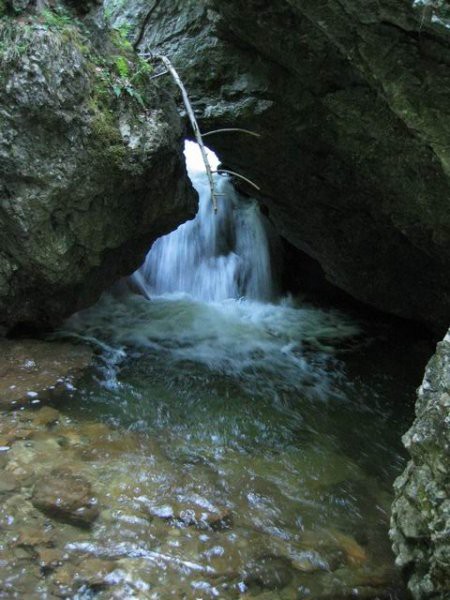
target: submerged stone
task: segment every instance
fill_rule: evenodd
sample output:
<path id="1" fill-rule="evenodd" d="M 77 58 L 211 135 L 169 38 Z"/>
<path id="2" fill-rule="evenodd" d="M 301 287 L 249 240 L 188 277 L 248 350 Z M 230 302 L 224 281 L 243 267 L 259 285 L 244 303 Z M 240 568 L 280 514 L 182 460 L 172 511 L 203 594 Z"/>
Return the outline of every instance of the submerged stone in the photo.
<path id="1" fill-rule="evenodd" d="M 62 559 L 63 553 L 60 549 L 50 548 L 41 548 L 38 552 L 38 556 L 39 564 L 41 568 L 46 573 L 55 569 L 62 563 Z"/>
<path id="2" fill-rule="evenodd" d="M 0 494 L 14 491 L 19 485 L 19 483 L 15 477 L 11 473 L 5 472 L 0 472 Z"/>
<path id="3" fill-rule="evenodd" d="M 197 506 L 187 506 L 180 503 L 173 503 L 159 506 L 153 506 L 150 510 L 150 515 L 167 521 L 175 525 L 193 526 L 199 529 L 210 529 L 214 531 L 220 531 L 228 529 L 233 525 L 233 517 L 231 511 L 227 509 L 219 510 L 215 512 L 203 509 Z"/>
<path id="4" fill-rule="evenodd" d="M 55 540 L 53 535 L 49 532 L 42 528 L 38 528 L 30 526 L 20 530 L 18 539 L 16 543 L 18 546 L 31 547 L 39 546 L 42 547 L 51 547 L 55 545 Z"/>
<path id="5" fill-rule="evenodd" d="M 9 408 L 19 404 L 39 399 L 39 394 L 51 388 L 71 384 L 71 381 L 90 365 L 93 357 L 93 351 L 90 347 L 83 345 L 77 345 L 64 342 L 48 342 L 37 340 L 29 339 L 27 340 L 0 340 L 0 408 Z M 35 418 L 39 421 L 45 417 L 46 423 L 35 422 L 37 424 L 49 424 L 50 415 L 55 416 L 54 409 L 46 408 L 42 412 L 36 413 Z"/>
<path id="6" fill-rule="evenodd" d="M 39 410 L 33 418 L 33 423 L 37 425 L 51 425 L 58 421 L 60 417 L 60 412 L 47 405 Z"/>
<path id="7" fill-rule="evenodd" d="M 284 588 L 291 582 L 293 575 L 292 568 L 290 562 L 284 558 L 275 556 L 266 556 L 248 565 L 245 570 L 244 581 L 249 588 L 256 587 L 271 590 L 279 590 Z"/>
<path id="8" fill-rule="evenodd" d="M 90 527 L 100 514 L 97 501 L 93 495 L 91 484 L 82 476 L 64 468 L 54 470 L 38 481 L 35 485 L 32 497 L 32 502 L 34 506 L 50 517 L 65 522 L 83 527 Z"/>

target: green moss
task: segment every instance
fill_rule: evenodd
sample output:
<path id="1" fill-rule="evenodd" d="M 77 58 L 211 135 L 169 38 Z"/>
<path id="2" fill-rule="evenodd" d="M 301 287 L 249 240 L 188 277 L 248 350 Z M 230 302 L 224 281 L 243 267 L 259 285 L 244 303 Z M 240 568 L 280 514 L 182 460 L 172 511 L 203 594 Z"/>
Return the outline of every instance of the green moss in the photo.
<path id="1" fill-rule="evenodd" d="M 128 99 L 139 109 L 145 108 L 148 102 L 149 82 L 149 76 L 151 73 L 151 68 L 148 64 L 133 53 L 127 54 L 117 54 L 113 57 L 109 59 L 105 59 L 97 54 L 89 57 L 94 72 L 93 95 L 99 102 L 106 103 L 110 102 L 111 97 L 117 98 Z"/>
<path id="2" fill-rule="evenodd" d="M 53 29 L 64 29 L 75 25 L 74 19 L 66 12 L 61 8 L 56 8 L 54 9 L 44 9 L 40 14 L 40 21 L 46 26 Z"/>
<path id="3" fill-rule="evenodd" d="M 112 114 L 106 111 L 100 111 L 97 106 L 95 111 L 95 115 L 92 122 L 92 129 L 94 133 L 101 141 L 101 142 L 107 146 L 123 144 L 121 136 L 117 126 L 114 122 Z"/>
<path id="4" fill-rule="evenodd" d="M 109 110 L 92 102 L 91 106 L 94 112 L 94 116 L 91 124 L 93 137 L 92 142 L 92 149 L 95 155 L 95 159 L 105 163 L 110 167 L 122 169 L 127 158 L 127 149 L 121 135 L 113 113 Z"/>
<path id="5" fill-rule="evenodd" d="M 31 46 L 32 38 L 32 28 L 27 24 L 19 24 L 15 19 L 7 18 L 2 18 L 0 21 L 0 65 L 4 66 L 8 64 L 15 64 L 27 53 Z"/>
<path id="6" fill-rule="evenodd" d="M 129 64 L 127 60 L 124 56 L 120 55 L 116 56 L 115 63 L 116 68 L 119 76 L 122 78 L 128 78 L 129 76 Z"/>
<path id="7" fill-rule="evenodd" d="M 118 27 L 112 28 L 110 35 L 112 43 L 119 49 L 125 52 L 130 52 L 134 53 L 133 47 L 128 37 L 130 29 L 128 25 L 123 25 Z"/>
<path id="8" fill-rule="evenodd" d="M 131 117 L 138 118 L 150 100 L 151 86 L 149 79 L 152 69 L 144 60 L 137 56 L 126 36 L 126 29 L 110 30 L 106 38 L 101 38 L 101 46 L 93 44 L 85 25 L 64 7 L 57 3 L 51 8 L 47 8 L 37 14 L 30 13 L 25 21 L 12 18 L 0 18 L 0 66 L 8 65 L 8 69 L 3 69 L 4 74 L 13 67 L 19 66 L 23 55 L 33 48 L 37 35 L 40 43 L 55 51 L 64 48 L 75 47 L 85 59 L 83 69 L 87 68 L 90 73 L 91 90 L 88 102 L 92 118 L 92 139 L 95 153 L 103 156 L 105 160 L 119 164 L 126 159 L 127 150 L 120 133 L 116 116 L 120 110 L 125 109 Z M 6 0 L 0 0 L 0 10 L 6 9 Z M 46 35 L 42 36 L 42 30 L 47 31 Z M 0 67 L 0 78 L 2 78 L 2 71 Z"/>

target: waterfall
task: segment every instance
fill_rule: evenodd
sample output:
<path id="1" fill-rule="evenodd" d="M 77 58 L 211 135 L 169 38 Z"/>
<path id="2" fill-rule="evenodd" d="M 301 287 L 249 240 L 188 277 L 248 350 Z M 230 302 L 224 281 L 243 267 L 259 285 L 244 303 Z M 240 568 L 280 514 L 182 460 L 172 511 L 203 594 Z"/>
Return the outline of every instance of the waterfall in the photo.
<path id="1" fill-rule="evenodd" d="M 117 385 L 110 373 L 117 370 L 116 360 L 111 370 L 111 356 L 125 360 L 129 352 L 135 357 L 138 348 L 145 352 L 150 364 L 172 365 L 176 374 L 183 363 L 206 368 L 208 373 L 222 374 L 234 378 L 254 395 L 278 397 L 280 389 L 294 389 L 310 397 L 325 398 L 332 394 L 332 385 L 339 375 L 339 369 L 333 357 L 333 348 L 359 332 L 353 321 L 334 311 L 325 311 L 299 303 L 295 298 L 279 296 L 276 283 L 278 239 L 255 201 L 238 195 L 228 176 L 214 175 L 219 194 L 217 214 L 213 212 L 208 181 L 195 144 L 188 143 L 186 149 L 188 172 L 199 195 L 199 208 L 196 217 L 180 226 L 177 230 L 157 240 L 148 253 L 144 265 L 132 275 L 133 286 L 119 286 L 104 295 L 96 305 L 72 316 L 66 324 L 66 334 L 97 342 L 104 351 L 105 361 L 108 366 L 108 386 Z M 209 161 L 218 160 L 212 154 Z"/>
<path id="2" fill-rule="evenodd" d="M 270 301 L 275 293 L 271 264 L 270 225 L 260 210 L 256 200 L 244 198 L 237 193 L 227 175 L 214 174 L 216 189 L 220 195 L 218 199 L 219 208 L 217 213 L 213 212 L 209 183 L 201 161 L 199 147 L 192 142 L 187 142 L 185 152 L 189 176 L 199 196 L 199 207 L 196 217 L 180 226 L 177 230 L 157 240 L 151 248 L 141 269 L 134 274 L 134 280 L 147 297 L 183 292 L 195 299 L 208 302 L 243 297 L 255 300 Z M 218 162 L 214 154 L 210 153 L 209 158 L 214 165 Z"/>

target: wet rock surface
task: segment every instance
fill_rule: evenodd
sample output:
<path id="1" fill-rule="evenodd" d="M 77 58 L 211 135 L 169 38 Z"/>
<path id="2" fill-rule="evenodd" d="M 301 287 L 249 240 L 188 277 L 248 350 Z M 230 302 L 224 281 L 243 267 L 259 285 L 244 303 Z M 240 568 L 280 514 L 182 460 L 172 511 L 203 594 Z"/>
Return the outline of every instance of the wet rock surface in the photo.
<path id="1" fill-rule="evenodd" d="M 32 498 L 32 504 L 46 515 L 65 522 L 85 527 L 91 525 L 99 515 L 99 510 L 96 499 L 93 495 L 90 483 L 83 477 L 68 469 L 60 468 L 52 471 L 37 482 L 34 487 Z"/>
<path id="2" fill-rule="evenodd" d="M 122 3 L 108 0 L 106 4 L 116 24 L 130 24 L 132 41 L 142 49 L 166 53 L 183 76 L 204 131 L 225 127 L 242 127 L 260 132 L 262 139 L 230 133 L 206 138 L 227 166 L 250 177 L 261 186 L 261 195 L 280 234 L 320 263 L 328 280 L 358 299 L 394 314 L 424 321 L 443 334 L 448 325 L 449 303 L 450 225 L 447 201 L 450 191 L 449 129 L 448 102 L 450 91 L 450 29 L 438 21 L 438 2 L 429 10 L 405 0 L 385 0 L 374 2 L 329 0 L 325 2 L 286 0 L 275 3 L 248 0 L 187 2 L 164 0 L 148 4 L 141 2 Z"/>
<path id="3" fill-rule="evenodd" d="M 78 14 L 71 13 L 71 4 L 53 3 L 51 9 L 37 10 L 6 13 L 0 8 L 0 195 L 1 199 L 0 304 L 0 326 L 7 328 L 44 328 L 60 322 L 63 317 L 96 300 L 101 292 L 119 278 L 138 267 L 153 240 L 191 216 L 195 206 L 195 196 L 186 177 L 181 143 L 182 127 L 172 99 L 153 83 L 119 33 L 106 30 L 101 16 L 81 22 Z"/>
<path id="4" fill-rule="evenodd" d="M 393 506 L 390 532 L 394 550 L 397 555 L 397 564 L 403 568 L 408 579 L 408 586 L 415 599 L 436 598 L 443 600 L 448 597 L 450 586 L 450 445 L 450 332 L 438 345 L 436 352 L 428 364 L 423 382 L 418 391 L 416 406 L 416 418 L 412 426 L 403 439 L 411 458 L 403 474 L 396 480 L 395 489 L 396 497 Z"/>
<path id="5" fill-rule="evenodd" d="M 90 366 L 93 359 L 93 350 L 85 345 L 77 345 L 61 342 L 50 342 L 35 340 L 9 340 L 1 339 L 0 344 L 0 408 L 6 408 L 32 401 L 39 402 L 39 395 L 47 390 L 71 386 L 74 379 Z M 58 412 L 50 407 L 45 407 L 35 415 L 36 424 L 49 425 L 58 418 Z"/>
<path id="6" fill-rule="evenodd" d="M 264 556 L 254 563 L 247 566 L 244 582 L 250 589 L 254 587 L 271 590 L 284 589 L 291 581 L 293 576 L 290 562 L 280 557 L 272 556 Z"/>

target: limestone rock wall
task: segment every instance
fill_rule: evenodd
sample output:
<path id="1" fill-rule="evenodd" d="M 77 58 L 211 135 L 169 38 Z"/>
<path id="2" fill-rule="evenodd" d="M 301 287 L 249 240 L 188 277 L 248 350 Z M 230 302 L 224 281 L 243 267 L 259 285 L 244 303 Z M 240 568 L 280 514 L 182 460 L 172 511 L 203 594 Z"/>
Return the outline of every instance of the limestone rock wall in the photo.
<path id="1" fill-rule="evenodd" d="M 444 600 L 449 597 L 450 589 L 450 331 L 443 341 L 439 343 L 435 354 L 428 364 L 423 382 L 418 391 L 415 422 L 402 439 L 411 457 L 404 473 L 396 480 L 395 487 L 396 498 L 393 505 L 390 533 L 398 565 L 402 567 L 409 581 L 408 586 L 414 598 L 418 600 L 430 598 Z"/>
<path id="2" fill-rule="evenodd" d="M 195 196 L 186 176 L 182 151 L 183 128 L 172 97 L 151 83 L 144 64 L 136 59 L 130 46 L 119 34 L 105 29 L 101 18 L 84 20 L 62 4 L 58 9 L 46 9 L 42 12 L 18 11 L 0 13 L 0 325 L 7 329 L 17 326 L 45 327 L 54 325 L 70 313 L 95 301 L 99 294 L 121 276 L 137 268 L 153 240 L 193 215 L 195 211 Z"/>

